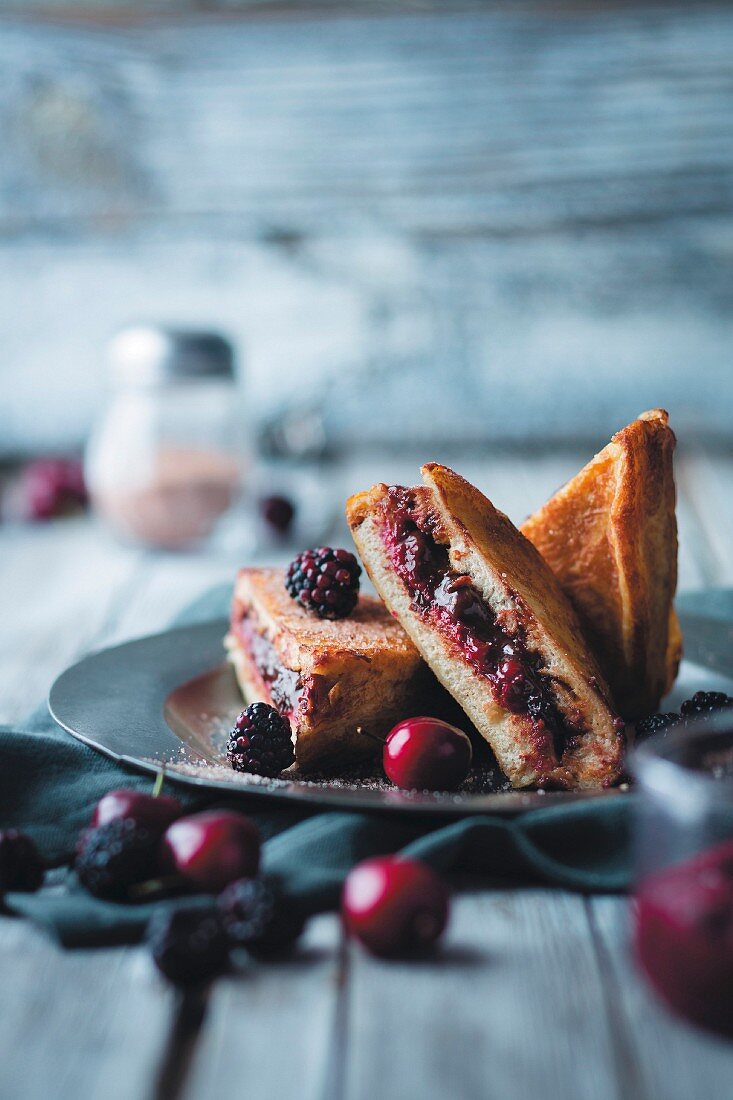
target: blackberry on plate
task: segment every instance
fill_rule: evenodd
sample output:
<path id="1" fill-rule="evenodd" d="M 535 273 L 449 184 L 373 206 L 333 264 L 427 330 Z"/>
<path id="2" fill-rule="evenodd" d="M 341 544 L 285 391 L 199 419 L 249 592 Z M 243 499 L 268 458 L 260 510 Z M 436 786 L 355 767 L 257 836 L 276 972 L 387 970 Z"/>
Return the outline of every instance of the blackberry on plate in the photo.
<path id="1" fill-rule="evenodd" d="M 284 951 L 296 941 L 304 927 L 304 918 L 291 901 L 285 898 L 276 879 L 272 877 L 262 877 L 255 879 L 241 879 L 230 884 L 217 899 L 217 906 L 225 931 L 232 947 L 245 947 L 251 954 L 258 956 L 272 955 Z"/>
<path id="2" fill-rule="evenodd" d="M 270 777 L 275 777 L 292 764 L 295 759 L 289 721 L 273 707 L 263 702 L 256 702 L 249 705 L 239 716 L 229 736 L 227 747 L 227 756 L 234 770 Z"/>
<path id="3" fill-rule="evenodd" d="M 129 898 L 131 887 L 156 876 L 159 872 L 158 853 L 160 834 L 136 823 L 133 819 L 118 818 L 96 828 L 89 829 L 81 838 L 75 861 L 75 868 L 80 882 L 95 896 L 117 900 Z"/>
<path id="4" fill-rule="evenodd" d="M 329 619 L 340 619 L 349 615 L 357 604 L 361 570 L 354 555 L 347 550 L 322 547 L 303 552 L 294 559 L 287 571 L 285 585 L 291 597 L 307 610 L 315 612 L 319 617 Z"/>
<path id="5" fill-rule="evenodd" d="M 34 842 L 18 829 L 0 830 L 0 893 L 12 891 L 33 892 L 39 888 L 43 880 L 44 863 Z"/>
<path id="6" fill-rule="evenodd" d="M 636 740 L 646 738 L 676 725 L 681 721 L 681 714 L 673 712 L 668 712 L 664 713 L 655 713 L 638 721 L 635 726 Z"/>
<path id="7" fill-rule="evenodd" d="M 706 716 L 724 708 L 733 707 L 733 698 L 722 692 L 712 691 L 698 691 L 689 699 L 682 703 L 681 710 L 683 718 L 690 719 Z"/>
<path id="8" fill-rule="evenodd" d="M 146 937 L 154 962 L 162 974 L 172 982 L 182 985 L 195 985 L 221 974 L 228 966 L 228 942 L 218 914 L 214 910 L 197 907 L 187 907 L 175 909 L 164 909 L 154 913 L 148 925 Z"/>

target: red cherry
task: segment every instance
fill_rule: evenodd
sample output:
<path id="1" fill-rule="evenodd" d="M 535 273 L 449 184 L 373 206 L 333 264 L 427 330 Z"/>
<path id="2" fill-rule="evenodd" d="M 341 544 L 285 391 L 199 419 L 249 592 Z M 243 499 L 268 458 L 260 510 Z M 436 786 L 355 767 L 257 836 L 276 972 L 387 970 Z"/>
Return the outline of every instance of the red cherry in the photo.
<path id="1" fill-rule="evenodd" d="M 242 814 L 226 811 L 208 811 L 180 818 L 168 827 L 163 838 L 163 860 L 171 870 L 178 873 L 189 886 L 208 892 L 219 892 L 234 879 L 256 876 L 259 867 L 261 842 L 259 831 L 253 822 Z"/>
<path id="2" fill-rule="evenodd" d="M 119 818 L 134 820 L 137 824 L 146 826 L 154 831 L 159 830 L 161 834 L 167 827 L 183 813 L 183 807 L 175 797 L 161 795 L 157 797 L 128 789 L 118 789 L 105 794 L 95 808 L 91 823 L 91 827 L 99 827 Z"/>
<path id="3" fill-rule="evenodd" d="M 404 789 L 423 790 L 456 790 L 465 779 L 471 766 L 472 750 L 470 739 L 463 731 L 438 719 L 425 717 L 407 719 L 395 726 L 387 736 L 383 752 L 383 765 L 386 775 L 394 784 Z"/>
<path id="4" fill-rule="evenodd" d="M 697 1023 L 733 1037 L 733 1003 L 730 992 L 733 987 L 733 841 L 726 841 L 691 859 L 654 873 L 641 881 L 637 889 L 634 917 L 634 943 L 637 959 L 653 987 L 677 1013 Z"/>
<path id="5" fill-rule="evenodd" d="M 447 924 L 449 909 L 448 891 L 442 879 L 428 866 L 418 861 L 396 857 L 381 857 L 367 860 L 354 867 L 345 880 L 342 896 L 342 920 L 347 931 L 361 941 L 372 954 L 386 957 L 419 953 L 431 947 L 441 935 Z"/>
<path id="6" fill-rule="evenodd" d="M 18 489 L 23 512 L 27 518 L 35 520 L 47 520 L 59 515 L 78 510 L 86 504 L 87 496 L 81 463 L 74 459 L 57 459 L 49 458 L 32 461 L 22 470 Z"/>

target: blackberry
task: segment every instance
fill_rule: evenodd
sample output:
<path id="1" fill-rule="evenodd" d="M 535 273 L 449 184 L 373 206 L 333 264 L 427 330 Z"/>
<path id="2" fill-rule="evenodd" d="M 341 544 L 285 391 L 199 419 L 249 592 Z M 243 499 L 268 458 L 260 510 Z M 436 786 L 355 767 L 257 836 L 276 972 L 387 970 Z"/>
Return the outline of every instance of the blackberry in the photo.
<path id="1" fill-rule="evenodd" d="M 642 719 L 636 723 L 635 727 L 636 737 L 637 740 L 644 739 L 678 724 L 681 720 L 680 714 L 672 712 L 657 713 Z"/>
<path id="2" fill-rule="evenodd" d="M 263 702 L 256 702 L 251 704 L 240 714 L 230 735 L 227 745 L 227 756 L 234 770 L 275 778 L 295 761 L 289 721 L 273 707 Z"/>
<path id="3" fill-rule="evenodd" d="M 19 830 L 11 829 L 0 832 L 0 894 L 9 891 L 34 892 L 41 886 L 44 872 L 44 863 L 33 841 Z"/>
<path id="4" fill-rule="evenodd" d="M 690 719 L 707 716 L 719 710 L 729 707 L 733 707 L 733 699 L 723 692 L 709 691 L 698 691 L 689 699 L 682 703 L 681 710 L 683 718 Z"/>
<path id="5" fill-rule="evenodd" d="M 75 861 L 75 868 L 80 882 L 95 896 L 111 899 L 128 899 L 132 886 L 156 876 L 159 870 L 158 853 L 160 834 L 136 823 L 133 819 L 117 818 L 104 825 L 87 830 L 80 840 Z"/>
<path id="6" fill-rule="evenodd" d="M 289 566 L 286 577 L 285 586 L 291 597 L 307 610 L 315 612 L 319 617 L 329 619 L 340 619 L 349 615 L 357 604 L 361 569 L 354 555 L 346 550 L 323 547 L 306 551 L 297 556 Z"/>
<path id="7" fill-rule="evenodd" d="M 201 983 L 222 973 L 228 966 L 228 942 L 218 914 L 210 909 L 187 907 L 175 909 L 161 910 L 153 914 L 147 928 L 146 939 L 156 966 L 165 977 L 178 985 L 193 985 Z"/>
<path id="8" fill-rule="evenodd" d="M 252 955 L 265 957 L 285 951 L 297 940 L 304 927 L 304 919 L 291 902 L 286 900 L 276 879 L 268 876 L 255 879 L 240 879 L 230 884 L 217 899 L 217 906 L 225 931 L 232 947 L 245 947 Z"/>

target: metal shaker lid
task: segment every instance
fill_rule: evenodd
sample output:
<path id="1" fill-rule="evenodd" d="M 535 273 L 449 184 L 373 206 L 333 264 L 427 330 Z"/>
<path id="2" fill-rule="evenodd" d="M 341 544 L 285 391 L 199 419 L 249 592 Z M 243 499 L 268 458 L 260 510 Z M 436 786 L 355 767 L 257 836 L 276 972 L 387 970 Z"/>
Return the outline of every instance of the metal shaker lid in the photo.
<path id="1" fill-rule="evenodd" d="M 113 336 L 108 345 L 108 358 L 112 379 L 117 384 L 143 387 L 200 379 L 234 379 L 234 351 L 230 342 L 218 333 L 205 331 L 172 328 L 150 324 L 124 327 Z"/>

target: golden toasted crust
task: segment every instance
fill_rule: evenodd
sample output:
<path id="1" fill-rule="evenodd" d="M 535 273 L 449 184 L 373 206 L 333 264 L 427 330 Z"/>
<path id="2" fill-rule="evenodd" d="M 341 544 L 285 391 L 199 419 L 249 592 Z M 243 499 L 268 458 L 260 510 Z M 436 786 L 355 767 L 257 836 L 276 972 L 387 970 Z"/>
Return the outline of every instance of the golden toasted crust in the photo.
<path id="1" fill-rule="evenodd" d="M 345 507 L 346 518 L 351 530 L 361 524 L 375 505 L 380 501 L 387 487 L 382 483 L 371 488 L 371 489 L 354 494 L 347 500 Z"/>
<path id="2" fill-rule="evenodd" d="M 680 624 L 674 607 L 671 607 L 669 618 L 669 631 L 667 651 L 665 664 L 666 678 L 663 694 L 667 693 L 672 687 L 677 677 L 683 653 L 683 637 Z"/>
<path id="3" fill-rule="evenodd" d="M 297 683 L 298 701 L 290 717 L 294 735 L 296 762 L 302 771 L 336 768 L 375 753 L 379 746 L 365 734 L 382 737 L 401 719 L 421 712 L 437 686 L 412 643 L 381 602 L 363 594 L 350 618 L 334 621 L 318 619 L 293 602 L 285 588 L 283 570 L 245 568 L 238 573 L 232 609 L 232 626 L 225 642 L 245 699 L 275 702 L 240 628 L 243 621 L 271 647 L 276 666 L 292 673 L 290 683 Z"/>
<path id="4" fill-rule="evenodd" d="M 259 627 L 273 644 L 284 665 L 293 670 L 308 671 L 317 662 L 322 668 L 329 662 L 336 666 L 347 656 L 378 661 L 386 657 L 392 662 L 414 664 L 418 659 L 415 649 L 398 622 L 389 613 L 380 600 L 362 593 L 353 612 L 346 619 L 328 620 L 316 617 L 291 598 L 285 587 L 285 570 L 268 568 L 244 568 L 239 571 L 235 586 L 234 598 L 255 617 Z"/>
<path id="5" fill-rule="evenodd" d="M 676 677 L 682 646 L 681 631 L 672 607 L 677 575 L 677 535 L 673 470 L 674 435 L 668 425 L 668 414 L 659 408 L 643 414 L 623 430 L 521 528 L 553 570 L 578 615 L 587 638 L 601 665 L 620 713 L 629 721 L 654 711 Z"/>
<path id="6" fill-rule="evenodd" d="M 541 744 L 536 724 L 528 717 L 507 712 L 497 702 L 488 680 L 458 657 L 448 641 L 411 606 L 410 595 L 392 567 L 383 540 L 384 518 L 389 489 L 381 484 L 347 502 L 347 515 L 358 549 L 374 583 L 386 603 L 397 616 L 440 681 L 450 691 L 494 750 L 498 761 L 515 786 L 546 783 L 567 787 L 596 787 L 613 781 L 619 773 L 622 738 L 608 703 L 608 692 L 596 662 L 587 648 L 574 613 L 556 579 L 535 549 L 477 489 L 446 467 L 430 463 L 422 468 L 427 488 L 412 490 L 418 511 L 429 512 L 437 541 L 448 546 L 452 569 L 469 576 L 509 635 L 523 634 L 528 650 L 539 655 L 559 711 L 577 733 L 559 761 L 548 734 Z"/>

